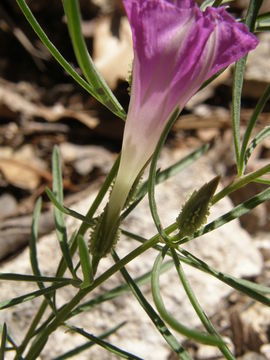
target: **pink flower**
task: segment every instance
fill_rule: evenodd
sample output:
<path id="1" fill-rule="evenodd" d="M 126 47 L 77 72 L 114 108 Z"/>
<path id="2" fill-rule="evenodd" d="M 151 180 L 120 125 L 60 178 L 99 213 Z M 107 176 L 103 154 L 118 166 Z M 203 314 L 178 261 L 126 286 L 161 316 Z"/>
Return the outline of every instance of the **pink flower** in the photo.
<path id="1" fill-rule="evenodd" d="M 152 155 L 164 127 L 170 116 L 178 106 L 182 110 L 186 103 L 196 92 L 204 81 L 221 69 L 238 60 L 257 46 L 258 42 L 255 36 L 249 32 L 247 27 L 243 24 L 236 22 L 232 16 L 227 13 L 224 7 L 216 8 L 208 7 L 204 13 L 193 0 L 123 0 L 133 33 L 134 53 L 133 76 L 129 108 L 124 133 L 120 166 L 108 206 L 106 217 L 107 229 L 106 234 L 112 231 L 131 187 L 140 172 Z"/>

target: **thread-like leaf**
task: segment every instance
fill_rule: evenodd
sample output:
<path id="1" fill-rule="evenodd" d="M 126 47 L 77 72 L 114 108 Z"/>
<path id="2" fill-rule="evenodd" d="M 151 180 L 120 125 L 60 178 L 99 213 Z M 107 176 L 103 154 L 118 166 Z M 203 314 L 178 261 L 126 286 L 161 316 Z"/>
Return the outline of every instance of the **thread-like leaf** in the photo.
<path id="1" fill-rule="evenodd" d="M 170 241 L 166 233 L 163 229 L 157 210 L 157 207 L 155 199 L 155 191 L 156 171 L 157 163 L 159 155 L 167 137 L 172 126 L 177 118 L 179 114 L 179 109 L 177 108 L 172 115 L 168 121 L 160 137 L 157 145 L 155 150 L 153 154 L 150 168 L 149 173 L 149 180 L 148 189 L 149 203 L 151 214 L 157 229 L 161 237 L 166 241 Z"/>
<path id="2" fill-rule="evenodd" d="M 247 149 L 248 143 L 250 140 L 251 135 L 258 118 L 260 114 L 263 110 L 270 96 L 270 86 L 269 84 L 263 94 L 258 101 L 250 119 L 247 127 L 244 134 L 242 142 L 240 157 L 240 165 L 239 170 L 241 175 L 244 173 L 246 164 L 250 155 L 249 153 L 251 149 Z"/>
<path id="3" fill-rule="evenodd" d="M 93 226 L 93 222 L 90 222 L 86 217 L 75 211 L 71 209 L 66 207 L 60 203 L 59 202 L 56 197 L 53 193 L 49 188 L 45 188 L 47 189 L 45 190 L 48 197 L 55 207 L 60 211 L 65 214 L 73 217 L 82 221 L 89 226 Z"/>
<path id="4" fill-rule="evenodd" d="M 179 278 L 188 297 L 190 302 L 197 314 L 205 328 L 209 333 L 214 335 L 222 340 L 222 339 L 207 316 L 196 297 L 180 262 L 175 249 L 171 248 L 171 252 Z M 220 350 L 226 358 L 228 360 L 236 360 L 232 354 L 225 343 L 219 346 Z"/>
<path id="5" fill-rule="evenodd" d="M 54 213 L 57 237 L 60 245 L 61 250 L 67 266 L 74 278 L 76 277 L 73 267 L 73 265 L 69 249 L 67 237 L 67 231 L 66 227 L 63 213 L 55 207 L 54 209 Z M 61 204 L 63 203 L 63 190 L 62 175 L 60 155 L 59 150 L 57 146 L 55 146 L 53 151 L 52 162 L 53 186 L 53 191 L 58 202 Z"/>
<path id="6" fill-rule="evenodd" d="M 7 337 L 7 327 L 5 322 L 1 330 L 2 333 L 1 338 L 0 355 L 0 360 L 4 360 L 5 358 L 6 347 Z"/>
<path id="7" fill-rule="evenodd" d="M 270 306 L 270 299 L 262 294 L 270 294 L 270 287 L 265 286 L 260 284 L 257 284 L 247 280 L 237 278 L 225 273 L 215 269 L 181 248 L 178 250 L 185 255 L 183 256 L 178 254 L 180 260 L 186 264 L 213 276 L 235 289 L 268 306 Z M 144 243 L 148 240 L 141 236 L 125 231 L 125 235 L 129 236 L 131 238 L 140 242 L 140 243 Z M 156 244 L 152 247 L 158 251 L 162 251 L 163 247 Z M 170 229 L 169 233 L 175 230 L 177 228 L 176 224 L 175 226 L 170 225 Z M 168 251 L 168 255 L 170 255 L 170 251 Z"/>
<path id="8" fill-rule="evenodd" d="M 82 236 L 80 235 L 79 234 L 78 239 L 79 253 L 81 266 L 83 275 L 83 282 L 80 288 L 84 288 L 90 285 L 93 281 L 93 273 L 90 258 L 89 251 L 87 246 Z"/>
<path id="9" fill-rule="evenodd" d="M 38 223 L 41 211 L 42 204 L 42 200 L 43 199 L 39 198 L 36 203 L 34 211 L 32 224 L 29 250 L 30 252 L 30 259 L 32 270 L 34 275 L 38 277 L 41 277 L 41 273 L 39 267 L 38 261 L 37 250 L 36 246 L 38 239 Z M 48 303 L 54 312 L 56 311 L 53 302 L 52 302 L 49 294 L 44 294 L 45 298 Z M 44 289 L 45 287 L 42 281 L 38 281 L 37 284 L 40 289 Z"/>
<path id="10" fill-rule="evenodd" d="M 93 61 L 89 53 L 82 33 L 81 24 L 81 18 L 79 4 L 77 0 L 63 0 L 63 5 L 67 20 L 68 28 L 76 58 L 81 69 L 84 75 L 88 82 L 92 85 L 94 93 L 96 98 L 110 110 L 124 120 L 125 116 L 125 113 L 118 101 L 113 94 L 111 90 L 101 75 L 97 70 Z"/>
<path id="11" fill-rule="evenodd" d="M 165 246 L 163 252 L 158 255 L 153 266 L 151 283 L 152 285 L 152 293 L 154 302 L 157 308 L 159 313 L 163 319 L 167 323 L 175 330 L 181 334 L 200 343 L 216 346 L 222 345 L 225 343 L 215 336 L 206 334 L 193 329 L 191 329 L 182 324 L 173 316 L 167 311 L 162 298 L 159 285 L 160 270 L 163 259 L 169 247 Z"/>
<path id="12" fill-rule="evenodd" d="M 203 1 L 200 7 L 203 11 L 209 6 L 216 6 L 223 5 L 230 2 L 231 2 L 235 0 L 207 0 Z"/>
<path id="13" fill-rule="evenodd" d="M 94 341 L 90 340 L 91 341 L 87 341 L 86 343 L 75 348 L 53 359 L 54 360 L 61 360 L 68 359 L 74 356 L 76 356 L 80 353 L 96 344 Z M 125 325 L 125 322 L 123 322 L 107 331 L 103 333 L 98 336 L 99 339 L 104 339 L 114 333 L 123 326 Z"/>
<path id="14" fill-rule="evenodd" d="M 133 360 L 144 360 L 139 357 L 121 349 L 103 340 L 99 337 L 93 336 L 95 335 L 90 334 L 82 329 L 71 325 L 65 325 L 71 330 L 75 332 L 92 341 L 102 347 L 106 350 L 120 357 L 121 358 Z"/>
<path id="15" fill-rule="evenodd" d="M 249 158 L 254 150 L 264 139 L 270 135 L 270 126 L 267 126 L 257 134 L 251 141 L 249 145 L 246 150 L 245 155 L 245 164 L 247 164 Z M 270 91 L 270 86 L 269 89 Z"/>
<path id="16" fill-rule="evenodd" d="M 68 284 L 77 284 L 77 283 L 74 279 L 62 278 L 58 277 L 38 276 L 32 275 L 28 275 L 13 273 L 0 273 L 0 280 L 12 281 L 16 281 L 35 282 L 58 282 L 58 283 L 62 282 Z"/>
<path id="17" fill-rule="evenodd" d="M 43 295 L 52 293 L 56 290 L 67 285 L 66 283 L 61 283 L 59 284 L 55 284 L 49 287 L 26 294 L 23 295 L 15 298 L 3 301 L 0 302 L 0 310 L 17 305 L 24 302 L 28 301 L 33 300 L 33 299 Z"/>
<path id="18" fill-rule="evenodd" d="M 191 358 L 187 351 L 184 349 L 174 336 L 169 330 L 166 325 L 152 307 L 143 294 L 136 283 L 129 274 L 125 267 L 120 270 L 122 275 L 133 294 L 136 298 L 141 306 L 147 314 L 157 329 L 175 353 L 177 353 L 181 359 L 186 360 L 190 360 Z M 115 262 L 117 262 L 120 260 L 118 256 L 114 250 L 111 252 Z"/>
<path id="19" fill-rule="evenodd" d="M 262 14 L 257 17 L 255 25 L 255 31 L 258 32 L 270 31 L 270 12 L 269 12 Z"/>
<path id="20" fill-rule="evenodd" d="M 100 102 L 102 99 L 97 93 L 95 88 L 92 84 L 88 84 L 73 68 L 61 54 L 58 50 L 49 39 L 41 27 L 28 6 L 25 0 L 16 0 L 18 5 L 29 23 L 38 36 L 42 42 L 47 48 L 55 59 L 74 80 L 82 87 Z M 119 117 L 124 120 L 126 116 L 124 110 L 115 97 L 111 93 L 111 103 L 106 97 L 106 103 L 103 104 L 106 106 Z"/>
<path id="21" fill-rule="evenodd" d="M 243 58 L 236 62 L 235 69 L 233 84 L 232 103 L 232 113 L 233 133 L 235 150 L 236 162 L 239 176 L 241 174 L 242 168 L 240 156 L 240 124 L 241 102 L 241 98 L 244 76 L 245 67 L 246 65 L 247 55 L 243 57 Z M 246 18 L 245 22 L 251 32 L 254 30 L 255 23 L 258 12 L 262 3 L 262 0 L 250 0 Z"/>
<path id="22" fill-rule="evenodd" d="M 178 161 L 174 164 L 157 173 L 156 176 L 156 185 L 159 184 L 176 175 L 186 168 L 192 164 L 204 154 L 206 153 L 209 148 L 209 145 L 205 144 Z M 135 200 L 121 215 L 121 220 L 127 217 L 127 216 L 140 202 L 144 197 L 148 191 L 148 187 L 149 181 L 147 180 L 139 187 L 137 196 Z"/>

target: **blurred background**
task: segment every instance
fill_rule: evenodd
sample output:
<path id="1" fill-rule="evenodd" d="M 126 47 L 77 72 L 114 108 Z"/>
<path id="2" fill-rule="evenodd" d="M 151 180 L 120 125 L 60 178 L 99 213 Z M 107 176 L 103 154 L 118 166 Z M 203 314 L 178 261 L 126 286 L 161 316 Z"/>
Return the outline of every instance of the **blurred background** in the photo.
<path id="1" fill-rule="evenodd" d="M 65 195 L 65 204 L 69 206 L 79 201 L 100 185 L 120 149 L 123 130 L 123 121 L 115 117 L 72 80 L 52 57 L 31 29 L 14 0 L 1 0 L 0 5 L 0 231 L 0 267 L 28 243 L 33 208 L 37 197 L 42 196 L 44 201 L 40 230 L 41 234 L 49 233 L 54 227 L 50 204 L 44 193 L 46 186 L 51 186 L 51 157 L 53 146 L 58 145 L 62 154 Z M 228 68 L 216 81 L 193 97 L 174 126 L 167 142 L 167 148 L 190 150 L 210 142 L 209 160 L 214 171 L 222 175 L 224 184 L 228 183 L 235 174 L 231 119 L 232 68 Z M 83 22 L 83 32 L 90 52 L 98 68 L 122 105 L 127 111 L 129 101 L 127 77 L 131 68 L 133 54 L 131 33 L 121 0 L 80 0 Z M 260 46 L 249 56 L 243 92 L 241 121 L 244 129 L 259 98 L 270 80 L 270 33 L 259 34 Z M 80 72 L 75 59 L 68 33 L 61 1 L 29 0 L 28 4 L 50 39 L 69 62 Z M 264 270 L 270 275 L 270 244 L 265 239 L 270 229 L 270 203 L 261 206 L 250 214 L 241 219 L 243 226 L 256 240 L 265 262 Z M 249 324 L 247 327 L 241 318 L 234 326 L 235 337 L 241 331 L 242 337 L 237 338 L 237 350 L 240 355 L 261 351 L 261 346 L 267 344 L 270 336 L 270 325 L 266 323 L 258 329 Z M 266 139 L 256 150 L 251 159 L 248 171 L 253 171 L 270 161 L 270 140 Z M 264 186 L 253 184 L 233 194 L 232 201 L 236 204 L 262 190 Z M 231 3 L 231 11 L 237 18 L 245 13 L 249 0 L 238 0 Z M 259 118 L 256 131 L 270 123 L 270 104 L 268 103 Z M 270 2 L 265 0 L 261 12 L 270 12 Z M 227 304 L 233 307 L 238 298 L 227 298 Z M 265 281 L 267 276 L 265 272 L 262 276 Z"/>

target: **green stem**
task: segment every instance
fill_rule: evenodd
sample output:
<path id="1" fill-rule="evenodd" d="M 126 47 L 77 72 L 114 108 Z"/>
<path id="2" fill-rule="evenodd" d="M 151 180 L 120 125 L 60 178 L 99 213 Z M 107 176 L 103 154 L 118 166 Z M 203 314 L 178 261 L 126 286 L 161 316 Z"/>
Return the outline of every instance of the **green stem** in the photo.
<path id="1" fill-rule="evenodd" d="M 64 9 L 67 19 L 67 23 L 72 43 L 76 58 L 83 73 L 88 82 L 93 86 L 95 93 L 95 97 L 102 103 L 110 110 L 121 118 L 125 120 L 125 113 L 118 101 L 105 81 L 102 77 L 97 70 L 93 61 L 89 54 L 82 32 L 81 23 L 81 17 L 79 5 L 78 0 L 63 0 L 63 5 Z"/>
<path id="2" fill-rule="evenodd" d="M 15 358 L 15 360 L 19 359 L 19 358 L 23 353 L 23 352 L 27 346 L 29 341 L 33 335 L 35 331 L 35 330 L 39 323 L 46 309 L 48 304 L 46 300 L 44 299 L 41 305 L 32 322 L 21 344 L 18 348 L 18 353 Z"/>
<path id="3" fill-rule="evenodd" d="M 111 183 L 116 175 L 118 168 L 120 159 L 120 155 L 119 155 L 105 181 L 94 201 L 91 206 L 86 215 L 86 218 L 91 220 L 109 188 Z M 28 340 L 32 337 L 38 324 L 46 310 L 47 306 L 47 302 L 44 300 L 41 305 L 31 325 L 21 346 L 22 351 L 24 351 L 27 345 Z M 72 257 L 77 249 L 77 240 L 78 236 L 83 236 L 86 232 L 89 226 L 86 222 L 83 222 L 80 227 L 70 246 L 70 253 Z M 57 272 L 57 276 L 62 277 L 66 269 L 66 264 L 62 256 Z"/>
<path id="4" fill-rule="evenodd" d="M 232 100 L 232 113 L 233 133 L 235 150 L 237 167 L 239 177 L 242 173 L 242 166 L 240 160 L 240 125 L 241 103 L 241 99 L 244 76 L 245 67 L 246 65 L 247 55 L 236 63 L 233 83 Z M 251 32 L 255 31 L 254 30 L 257 15 L 263 0 L 250 0 L 250 1 L 245 22 Z"/>
<path id="5" fill-rule="evenodd" d="M 155 199 L 156 172 L 157 162 L 162 148 L 169 133 L 169 132 L 173 125 L 179 114 L 180 110 L 178 107 L 173 113 L 167 123 L 160 137 L 153 155 L 149 171 L 148 190 L 149 203 L 151 214 L 157 229 L 160 235 L 166 242 L 170 242 L 170 238 L 169 238 L 164 230 L 160 219 L 157 210 L 157 205 Z"/>
<path id="6" fill-rule="evenodd" d="M 218 7 L 220 4 L 221 6 L 221 4 L 223 0 L 215 0 L 215 1 L 212 6 L 214 7 Z"/>
<path id="7" fill-rule="evenodd" d="M 120 159 L 120 155 L 119 155 L 113 166 L 110 171 L 104 183 L 95 199 L 87 213 L 85 217 L 91 221 L 96 211 L 103 199 L 116 175 L 119 165 Z M 80 227 L 70 246 L 70 252 L 71 256 L 73 256 L 77 248 L 77 242 L 78 236 L 84 236 L 89 227 L 89 223 L 83 222 Z M 57 276 L 61 276 L 65 273 L 66 267 L 65 263 L 62 258 L 62 260 L 57 271 Z"/>
<path id="8" fill-rule="evenodd" d="M 16 0 L 18 5 L 29 23 L 38 36 L 42 42 L 47 48 L 56 60 L 64 69 L 78 84 L 99 101 L 101 101 L 99 96 L 97 94 L 94 87 L 86 82 L 73 68 L 61 54 L 51 41 L 49 39 L 41 27 L 28 6 L 24 0 Z M 117 108 L 113 110 L 112 105 L 110 108 L 110 110 L 123 120 L 125 120 L 125 113 L 123 109 L 116 99 L 113 101 L 113 105 Z M 104 103 L 105 107 L 112 104 Z"/>
<path id="9" fill-rule="evenodd" d="M 230 184 L 222 190 L 215 195 L 212 200 L 212 204 L 214 204 L 229 194 L 243 187 L 249 183 L 254 181 L 261 176 L 269 172 L 270 172 L 270 164 L 269 164 L 256 171 L 253 172 L 241 177 L 237 178 Z"/>
<path id="10" fill-rule="evenodd" d="M 175 330 L 188 338 L 204 344 L 206 344 L 214 346 L 218 346 L 224 344 L 223 340 L 215 335 L 209 335 L 189 328 L 182 324 L 173 316 L 168 312 L 164 304 L 160 291 L 159 283 L 160 271 L 163 259 L 168 251 L 168 246 L 165 246 L 162 251 L 157 257 L 153 266 L 151 283 L 152 285 L 152 293 L 154 302 L 157 308 L 159 313 L 165 322 L 166 322 Z"/>
<path id="11" fill-rule="evenodd" d="M 239 171 L 240 175 L 244 175 L 243 174 L 245 170 L 245 157 L 248 143 L 253 129 L 256 123 L 257 119 L 259 115 L 262 111 L 270 96 L 270 84 L 269 84 L 264 93 L 259 100 L 253 112 L 249 122 L 243 138 L 242 143 L 239 162 L 240 162 Z"/>
<path id="12" fill-rule="evenodd" d="M 120 271 L 127 284 L 135 297 L 139 303 L 151 320 L 157 329 L 174 352 L 179 355 L 180 358 L 184 360 L 193 360 L 188 353 L 181 345 L 167 327 L 166 325 L 153 308 L 144 296 L 140 289 L 136 283 L 129 274 L 124 266 Z M 120 261 L 120 259 L 114 250 L 112 250 L 112 257 L 116 263 Z"/>
<path id="13" fill-rule="evenodd" d="M 207 316 L 199 303 L 194 293 L 186 276 L 178 256 L 175 250 L 171 247 L 171 254 L 173 258 L 179 277 L 185 290 L 189 300 L 205 328 L 209 333 L 217 337 L 222 340 L 220 336 Z M 219 349 L 228 360 L 236 360 L 232 354 L 226 345 L 227 344 L 218 345 Z"/>
<path id="14" fill-rule="evenodd" d="M 57 327 L 61 325 L 68 317 L 73 308 L 89 293 L 98 286 L 103 283 L 122 268 L 124 266 L 150 248 L 154 246 L 159 242 L 160 238 L 159 233 L 153 237 L 127 255 L 116 264 L 114 265 L 97 278 L 94 281 L 89 287 L 80 290 L 69 303 L 59 310 L 54 320 L 43 330 L 38 334 L 32 345 L 29 350 L 27 355 L 25 356 L 25 360 L 34 360 L 40 353 L 45 345 L 48 338 L 51 333 L 55 331 Z M 171 232 L 171 227 L 167 227 L 166 231 Z"/>

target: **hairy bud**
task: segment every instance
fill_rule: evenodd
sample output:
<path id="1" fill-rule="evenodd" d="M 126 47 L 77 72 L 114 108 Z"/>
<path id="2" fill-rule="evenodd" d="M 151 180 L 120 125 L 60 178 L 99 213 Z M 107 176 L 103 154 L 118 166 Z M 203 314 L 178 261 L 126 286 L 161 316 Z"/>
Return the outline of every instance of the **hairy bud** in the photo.
<path id="1" fill-rule="evenodd" d="M 181 212 L 176 220 L 182 237 L 190 236 L 204 224 L 207 220 L 211 203 L 211 201 L 220 180 L 219 175 L 212 180 L 204 185 L 198 190 L 195 190 L 190 197 L 183 206 Z"/>

